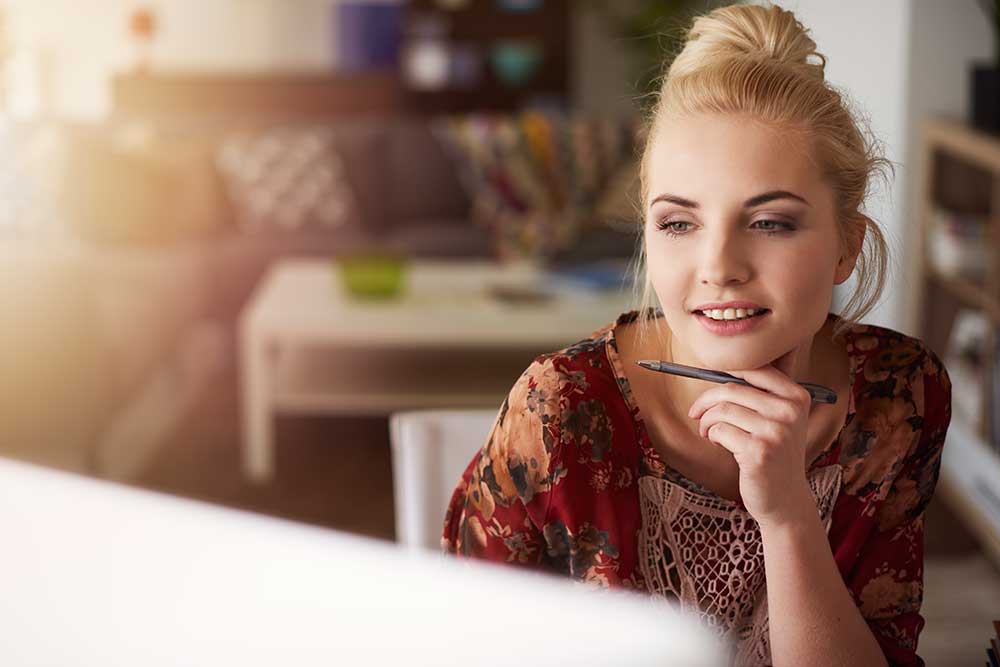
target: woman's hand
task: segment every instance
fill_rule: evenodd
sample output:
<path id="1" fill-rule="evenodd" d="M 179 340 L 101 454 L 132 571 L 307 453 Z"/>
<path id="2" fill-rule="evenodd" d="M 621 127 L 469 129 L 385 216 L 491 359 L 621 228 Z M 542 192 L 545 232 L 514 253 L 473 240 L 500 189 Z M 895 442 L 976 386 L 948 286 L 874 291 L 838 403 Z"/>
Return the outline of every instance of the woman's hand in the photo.
<path id="1" fill-rule="evenodd" d="M 699 433 L 732 453 L 739 467 L 739 484 L 742 500 L 747 510 L 759 524 L 784 524 L 808 518 L 816 512 L 815 501 L 809 489 L 805 474 L 808 419 L 812 403 L 808 391 L 789 378 L 799 347 L 772 363 L 754 370 L 725 372 L 750 382 L 752 386 L 726 383 L 705 391 L 694 401 L 688 414 L 691 419 L 700 419 Z"/>

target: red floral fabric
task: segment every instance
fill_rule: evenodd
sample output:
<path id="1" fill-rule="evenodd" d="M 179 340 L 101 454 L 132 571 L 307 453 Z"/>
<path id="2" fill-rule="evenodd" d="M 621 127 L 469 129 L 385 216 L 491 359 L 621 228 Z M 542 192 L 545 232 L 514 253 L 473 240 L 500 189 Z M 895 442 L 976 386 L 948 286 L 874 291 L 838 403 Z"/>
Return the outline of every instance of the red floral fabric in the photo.
<path id="1" fill-rule="evenodd" d="M 668 479 L 700 494 L 715 495 L 671 468 L 653 448 L 621 366 L 614 334 L 615 326 L 635 321 L 639 312 L 631 311 L 572 346 L 537 357 L 518 379 L 500 409 L 485 445 L 468 464 L 451 498 L 444 522 L 442 548 L 450 554 L 554 572 L 594 586 L 646 590 L 639 564 L 638 541 L 641 520 L 637 479 L 647 475 Z M 810 464 L 810 470 L 838 462 L 844 471 L 828 534 L 831 549 L 843 579 L 891 665 L 924 665 L 915 649 L 924 620 L 919 613 L 922 599 L 924 511 L 935 489 L 944 440 L 951 416 L 951 383 L 943 363 L 921 340 L 875 325 L 855 325 L 845 332 L 852 390 L 845 424 L 838 437 Z"/>

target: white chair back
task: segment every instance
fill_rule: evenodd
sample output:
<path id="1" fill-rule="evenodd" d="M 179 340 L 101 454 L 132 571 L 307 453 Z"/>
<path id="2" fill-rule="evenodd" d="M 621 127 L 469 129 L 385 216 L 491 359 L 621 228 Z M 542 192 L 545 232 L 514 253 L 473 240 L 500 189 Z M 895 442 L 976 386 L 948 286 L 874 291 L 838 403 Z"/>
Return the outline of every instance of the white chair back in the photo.
<path id="1" fill-rule="evenodd" d="M 418 410 L 393 413 L 389 419 L 394 498 L 396 537 L 398 543 L 410 550 L 439 550 L 445 512 L 452 493 L 457 485 L 463 472 L 479 449 L 483 448 L 499 409 L 470 409 L 466 410 Z"/>

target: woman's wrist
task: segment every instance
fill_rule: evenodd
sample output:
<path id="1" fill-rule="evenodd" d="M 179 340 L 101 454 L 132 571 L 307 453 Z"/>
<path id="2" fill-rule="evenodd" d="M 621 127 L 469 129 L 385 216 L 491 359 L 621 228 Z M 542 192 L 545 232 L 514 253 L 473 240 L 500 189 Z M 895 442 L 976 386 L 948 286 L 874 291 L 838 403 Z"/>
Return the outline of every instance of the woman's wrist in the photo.
<path id="1" fill-rule="evenodd" d="M 799 540 L 807 536 L 815 534 L 817 529 L 825 535 L 824 527 L 817 512 L 810 516 L 803 516 L 798 518 L 759 523 L 762 541 L 767 542 L 775 540 L 787 541 L 792 540 Z"/>
<path id="2" fill-rule="evenodd" d="M 800 532 L 805 529 L 811 529 L 818 525 L 822 526 L 814 497 L 806 482 L 803 486 L 803 490 L 787 503 L 786 509 L 770 516 L 761 517 L 756 519 L 762 533 L 791 532 Z"/>

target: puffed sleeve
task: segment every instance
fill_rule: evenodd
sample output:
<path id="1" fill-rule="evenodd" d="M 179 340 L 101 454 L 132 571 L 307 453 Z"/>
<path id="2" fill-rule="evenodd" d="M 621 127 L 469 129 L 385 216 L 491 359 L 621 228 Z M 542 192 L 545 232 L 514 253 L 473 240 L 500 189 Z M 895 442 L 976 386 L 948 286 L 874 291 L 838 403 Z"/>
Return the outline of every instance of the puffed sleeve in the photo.
<path id="1" fill-rule="evenodd" d="M 916 650 L 918 636 L 925 622 L 920 612 L 923 587 L 924 512 L 933 494 L 939 474 L 942 450 L 951 416 L 951 383 L 945 367 L 928 347 L 924 356 L 922 386 L 912 388 L 916 405 L 923 405 L 922 418 L 914 419 L 913 426 L 920 429 L 920 435 L 908 452 L 885 498 L 876 511 L 874 525 L 868 539 L 862 546 L 857 564 L 849 581 L 849 588 L 890 665 L 925 665 Z"/>
<path id="2" fill-rule="evenodd" d="M 549 359 L 537 358 L 519 377 L 501 406 L 485 444 L 474 456 L 460 479 L 447 508 L 441 545 L 445 552 L 461 557 L 487 560 L 541 569 L 545 558 L 545 543 L 543 531 L 551 497 L 552 473 L 560 439 L 560 378 Z"/>

